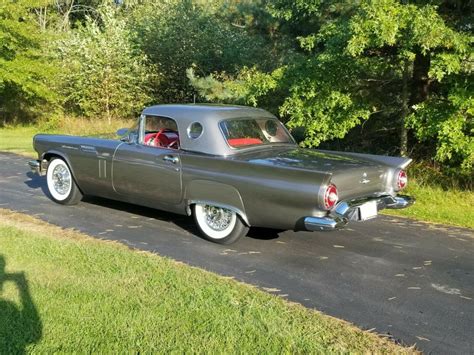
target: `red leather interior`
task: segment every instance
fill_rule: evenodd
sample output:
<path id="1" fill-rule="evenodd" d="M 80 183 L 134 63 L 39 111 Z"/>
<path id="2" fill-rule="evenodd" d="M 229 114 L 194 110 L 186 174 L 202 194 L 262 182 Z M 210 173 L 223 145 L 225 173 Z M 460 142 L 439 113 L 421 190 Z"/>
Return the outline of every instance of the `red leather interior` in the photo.
<path id="1" fill-rule="evenodd" d="M 145 135 L 144 143 L 148 145 L 158 147 L 175 148 L 177 149 L 179 145 L 179 137 L 177 132 L 167 129 L 162 129 L 155 133 L 150 133 Z"/>
<path id="2" fill-rule="evenodd" d="M 236 147 L 248 145 L 262 144 L 263 143 L 262 140 L 261 140 L 257 138 L 234 138 L 232 139 L 228 139 L 228 143 L 233 147 Z"/>
<path id="3" fill-rule="evenodd" d="M 149 133 L 145 135 L 144 142 L 146 145 L 154 145 L 154 141 L 153 140 L 153 144 L 150 141 L 155 138 L 156 134 L 157 133 Z"/>

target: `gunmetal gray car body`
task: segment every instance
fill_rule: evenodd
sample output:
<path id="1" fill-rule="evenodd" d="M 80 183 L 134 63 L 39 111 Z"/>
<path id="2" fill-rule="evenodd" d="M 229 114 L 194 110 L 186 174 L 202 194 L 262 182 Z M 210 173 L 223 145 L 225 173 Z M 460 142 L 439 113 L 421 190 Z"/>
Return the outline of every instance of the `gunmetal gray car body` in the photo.
<path id="1" fill-rule="evenodd" d="M 191 105 L 159 105 L 146 108 L 134 128 L 124 131 L 121 139 L 102 139 L 86 137 L 38 134 L 34 137 L 33 144 L 39 159 L 29 163 L 33 171 L 47 176 L 49 189 L 55 201 L 61 203 L 70 202 L 72 193 L 99 196 L 191 216 L 194 212 L 197 223 L 206 238 L 215 242 L 230 243 L 242 236 L 250 226 L 310 231 L 329 230 L 343 227 L 347 222 L 374 218 L 382 208 L 404 208 L 413 203 L 413 198 L 396 195 L 406 184 L 405 169 L 412 160 L 407 158 L 307 149 L 300 148 L 277 118 L 265 110 L 239 106 L 189 104 Z M 236 227 L 236 223 L 242 226 L 230 239 L 227 227 Z M 53 172 L 50 165 L 55 161 Z"/>

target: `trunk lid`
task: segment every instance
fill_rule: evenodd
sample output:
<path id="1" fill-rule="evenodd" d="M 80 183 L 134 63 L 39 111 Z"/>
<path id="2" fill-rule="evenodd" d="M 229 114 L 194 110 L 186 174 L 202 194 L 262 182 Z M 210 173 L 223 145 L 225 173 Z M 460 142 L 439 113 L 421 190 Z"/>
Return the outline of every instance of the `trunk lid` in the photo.
<path id="1" fill-rule="evenodd" d="M 340 199 L 351 199 L 371 195 L 385 191 L 385 180 L 389 167 L 385 164 L 380 163 L 362 156 L 350 156 L 333 152 L 321 151 L 309 149 L 294 148 L 288 149 L 289 148 L 276 148 L 243 153 L 235 158 L 255 164 L 284 168 L 308 170 L 316 172 L 322 172 L 332 174 L 331 182 L 337 186 Z"/>

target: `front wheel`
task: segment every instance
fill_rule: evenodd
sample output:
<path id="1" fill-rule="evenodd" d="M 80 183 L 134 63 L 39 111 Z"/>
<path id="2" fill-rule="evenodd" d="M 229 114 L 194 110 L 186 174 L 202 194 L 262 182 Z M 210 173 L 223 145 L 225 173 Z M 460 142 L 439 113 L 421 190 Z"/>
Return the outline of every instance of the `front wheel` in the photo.
<path id="1" fill-rule="evenodd" d="M 48 189 L 51 196 L 54 201 L 60 204 L 69 205 L 77 204 L 83 197 L 73 178 L 72 174 L 69 167 L 65 161 L 59 158 L 54 158 L 49 162 L 46 176 Z"/>
<path id="2" fill-rule="evenodd" d="M 241 237 L 246 235 L 248 231 L 248 227 L 242 222 L 240 217 L 233 211 L 225 208 L 203 204 L 196 204 L 193 208 L 193 215 L 196 223 L 200 231 L 204 238 L 210 241 L 221 244 L 231 244 L 235 242 Z"/>

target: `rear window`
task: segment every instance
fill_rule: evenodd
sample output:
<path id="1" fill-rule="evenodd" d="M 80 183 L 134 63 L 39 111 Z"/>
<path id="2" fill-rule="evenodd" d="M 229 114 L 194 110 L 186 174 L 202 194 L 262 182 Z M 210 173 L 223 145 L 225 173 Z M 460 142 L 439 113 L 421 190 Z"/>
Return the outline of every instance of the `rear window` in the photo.
<path id="1" fill-rule="evenodd" d="M 234 148 L 240 148 L 250 146 L 261 145 L 275 143 L 294 143 L 293 139 L 286 130 L 281 122 L 276 119 L 268 118 L 243 118 L 238 119 L 230 119 L 220 122 L 220 127 L 228 144 Z"/>

